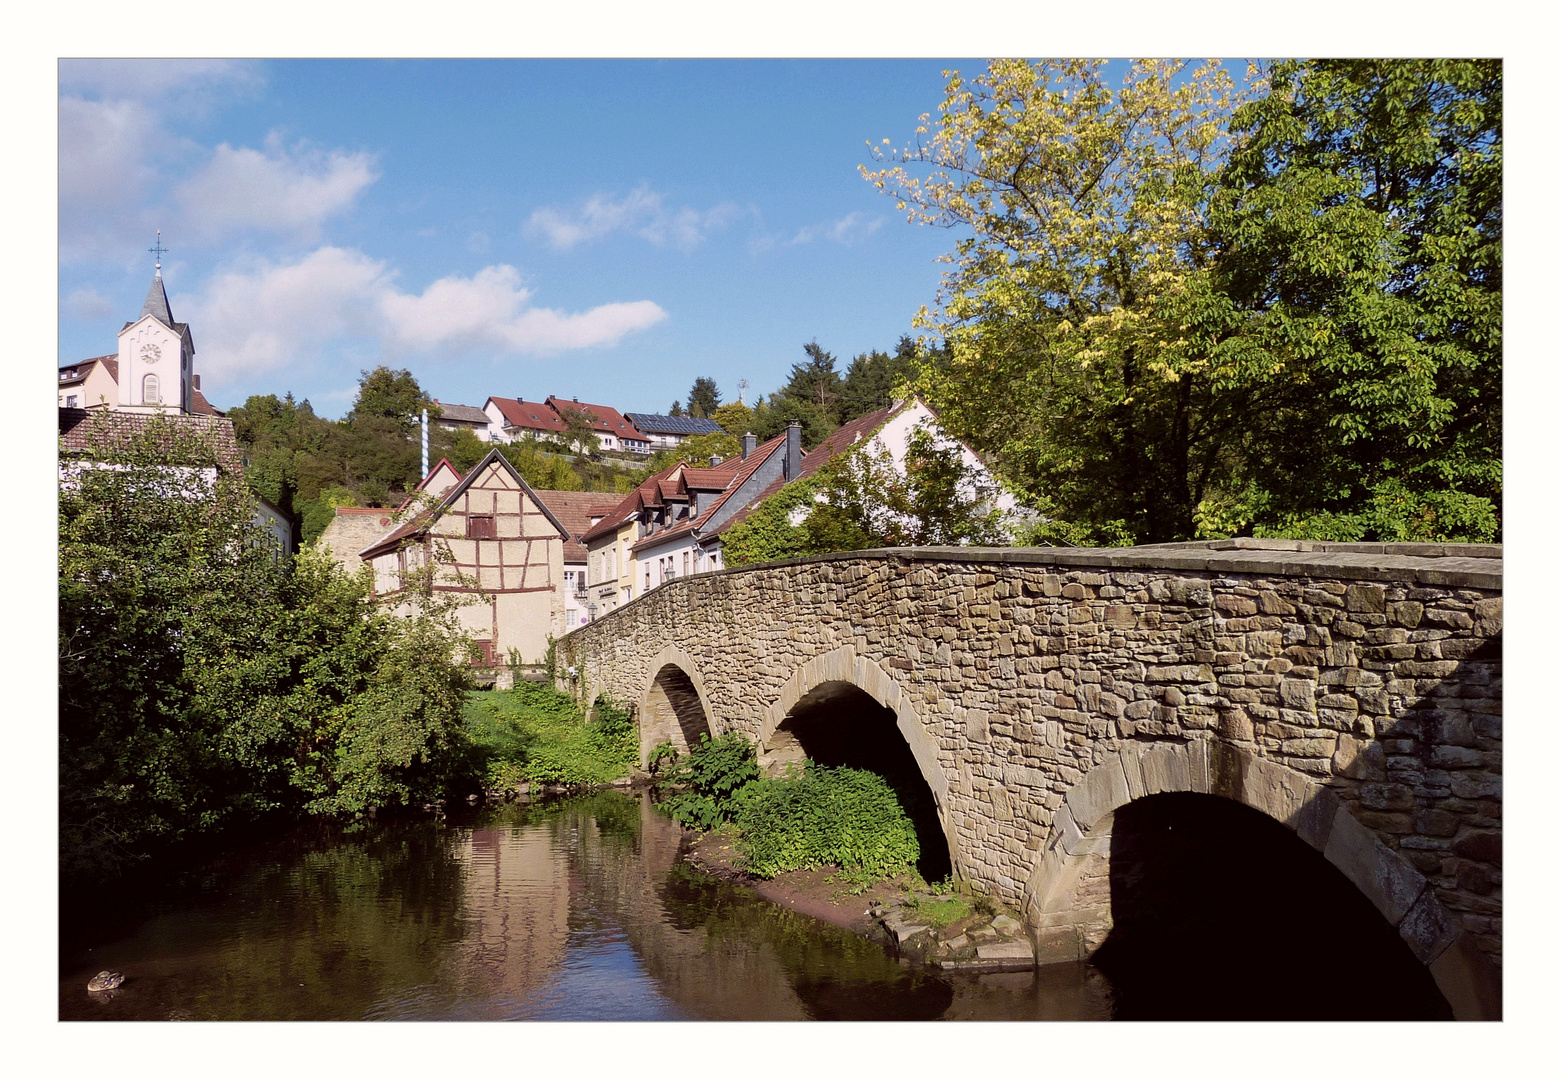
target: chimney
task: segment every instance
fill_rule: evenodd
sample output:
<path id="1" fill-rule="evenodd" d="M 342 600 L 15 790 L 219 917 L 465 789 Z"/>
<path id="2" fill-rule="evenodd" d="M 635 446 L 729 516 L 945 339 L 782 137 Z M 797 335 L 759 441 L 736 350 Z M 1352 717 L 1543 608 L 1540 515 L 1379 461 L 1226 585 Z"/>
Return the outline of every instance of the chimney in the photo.
<path id="1" fill-rule="evenodd" d="M 755 435 L 751 432 L 747 432 L 741 438 L 742 451 L 741 452 L 741 459 L 744 460 L 754 452 L 757 440 Z"/>
<path id="2" fill-rule="evenodd" d="M 710 458 L 710 467 L 713 468 L 717 467 L 722 463 L 723 459 L 720 455 L 712 455 Z"/>
<path id="3" fill-rule="evenodd" d="M 201 389 L 200 376 L 199 374 L 193 374 L 192 378 L 193 380 L 193 388 L 197 391 Z"/>
<path id="4" fill-rule="evenodd" d="M 784 478 L 788 481 L 794 480 L 800 475 L 801 459 L 801 436 L 800 421 L 793 419 L 788 422 L 786 433 L 784 468 Z"/>

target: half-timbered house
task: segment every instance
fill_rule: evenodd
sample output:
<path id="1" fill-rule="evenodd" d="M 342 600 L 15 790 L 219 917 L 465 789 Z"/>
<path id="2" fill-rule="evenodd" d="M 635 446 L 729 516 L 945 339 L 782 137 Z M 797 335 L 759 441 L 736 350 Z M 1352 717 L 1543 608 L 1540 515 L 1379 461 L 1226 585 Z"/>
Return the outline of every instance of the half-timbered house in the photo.
<path id="1" fill-rule="evenodd" d="M 469 594 L 471 602 L 460 608 L 460 618 L 482 650 L 484 667 L 497 668 L 506 663 L 511 649 L 517 650 L 523 663 L 541 663 L 550 637 L 564 633 L 564 546 L 571 534 L 504 457 L 495 449 L 456 483 L 358 554 L 373 567 L 375 595 L 391 596 L 415 584 L 442 592 Z"/>

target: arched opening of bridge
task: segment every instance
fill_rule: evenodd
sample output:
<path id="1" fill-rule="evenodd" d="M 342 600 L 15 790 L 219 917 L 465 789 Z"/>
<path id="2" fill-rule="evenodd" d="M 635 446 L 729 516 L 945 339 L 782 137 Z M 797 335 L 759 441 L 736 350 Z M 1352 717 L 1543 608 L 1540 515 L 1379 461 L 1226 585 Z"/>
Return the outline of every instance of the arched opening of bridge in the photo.
<path id="1" fill-rule="evenodd" d="M 698 691 L 689 675 L 675 664 L 665 664 L 658 671 L 644 699 L 640 721 L 642 762 L 654 747 L 663 742 L 669 742 L 682 753 L 698 743 L 701 735 L 712 735 L 709 721 Z"/>
<path id="2" fill-rule="evenodd" d="M 1452 1019 L 1452 1013 L 1428 971 L 1366 897 L 1325 858 L 1278 821 L 1235 801 L 1201 793 L 1167 793 L 1146 796 L 1119 807 L 1109 825 L 1109 853 L 1095 856 L 1096 866 L 1081 877 L 1075 896 L 1087 904 L 1103 887 L 1109 900 L 1111 929 L 1091 960 L 1112 979 L 1118 1019 L 1385 1020 Z"/>
<path id="3" fill-rule="evenodd" d="M 915 826 L 920 852 L 916 870 L 928 881 L 939 881 L 951 875 L 952 861 L 932 791 L 898 725 L 896 713 L 850 682 L 832 681 L 817 685 L 794 704 L 762 750 L 772 770 L 809 759 L 824 766 L 844 766 L 872 771 L 885 778 Z"/>

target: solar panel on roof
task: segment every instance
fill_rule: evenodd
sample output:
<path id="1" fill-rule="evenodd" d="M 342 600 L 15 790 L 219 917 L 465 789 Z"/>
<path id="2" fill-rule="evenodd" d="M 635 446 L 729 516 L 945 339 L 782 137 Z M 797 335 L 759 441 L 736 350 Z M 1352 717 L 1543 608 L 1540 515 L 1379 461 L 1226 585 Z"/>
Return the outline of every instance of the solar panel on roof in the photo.
<path id="1" fill-rule="evenodd" d="M 648 433 L 694 435 L 706 434 L 723 430 L 717 423 L 706 418 L 674 417 L 658 414 L 626 413 L 625 415 L 637 428 Z"/>

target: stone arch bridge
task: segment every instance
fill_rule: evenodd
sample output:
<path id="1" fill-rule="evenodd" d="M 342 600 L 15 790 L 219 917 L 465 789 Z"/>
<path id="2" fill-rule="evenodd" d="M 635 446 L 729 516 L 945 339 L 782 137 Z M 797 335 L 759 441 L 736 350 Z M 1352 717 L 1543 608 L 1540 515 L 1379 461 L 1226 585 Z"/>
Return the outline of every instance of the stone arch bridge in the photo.
<path id="1" fill-rule="evenodd" d="M 637 706 L 642 748 L 736 730 L 756 743 L 766 770 L 803 756 L 823 729 L 808 718 L 848 715 L 827 706 L 850 697 L 879 719 L 872 736 L 907 752 L 928 788 L 953 872 L 1020 910 L 1042 963 L 1090 957 L 1112 929 L 1111 833 L 1118 810 L 1158 794 L 1197 793 L 1238 803 L 1278 823 L 1344 875 L 1397 933 L 1459 1018 L 1499 1018 L 1501 953 L 1501 548 L 1487 545 L 1378 545 L 1236 540 L 1120 549 L 896 549 L 843 553 L 695 576 L 665 585 L 563 638 L 559 650 L 581 699 L 604 693 Z"/>

